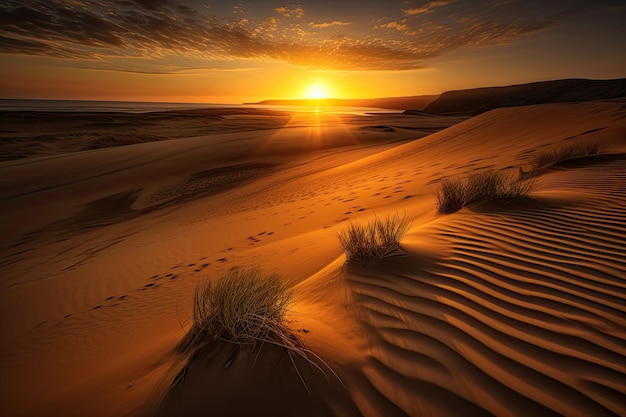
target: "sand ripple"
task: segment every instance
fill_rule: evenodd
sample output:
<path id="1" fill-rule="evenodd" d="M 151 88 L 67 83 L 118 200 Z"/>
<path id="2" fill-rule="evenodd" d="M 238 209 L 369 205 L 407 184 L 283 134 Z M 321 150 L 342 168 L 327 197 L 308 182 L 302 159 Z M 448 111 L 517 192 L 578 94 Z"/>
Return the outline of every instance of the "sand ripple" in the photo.
<path id="1" fill-rule="evenodd" d="M 626 232 L 626 163 L 614 161 L 610 170 L 592 167 L 554 172 L 547 176 L 538 203 L 528 208 L 499 210 L 480 208 L 473 212 L 468 210 L 438 223 L 429 231 L 449 249 L 432 265 L 420 264 L 417 249 L 408 247 L 409 256 L 391 262 L 384 266 L 370 265 L 353 268 L 349 274 L 350 284 L 368 340 L 369 356 L 362 380 L 355 383 L 365 394 L 356 400 L 364 414 L 450 416 L 466 415 L 529 416 L 615 416 L 624 414 L 626 359 L 626 263 L 623 254 Z M 550 197 L 556 189 L 572 191 L 555 202 Z"/>

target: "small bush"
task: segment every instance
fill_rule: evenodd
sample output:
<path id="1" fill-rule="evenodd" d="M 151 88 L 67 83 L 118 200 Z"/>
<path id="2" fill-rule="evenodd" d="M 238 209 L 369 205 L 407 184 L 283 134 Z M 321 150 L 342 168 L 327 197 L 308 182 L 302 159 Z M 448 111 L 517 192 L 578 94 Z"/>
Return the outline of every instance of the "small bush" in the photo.
<path id="1" fill-rule="evenodd" d="M 459 210 L 465 206 L 467 202 L 467 188 L 464 180 L 460 178 L 445 178 L 440 183 L 440 189 L 437 194 L 437 206 L 440 213 L 445 214 L 455 212 Z"/>
<path id="2" fill-rule="evenodd" d="M 383 219 L 377 217 L 373 220 L 364 225 L 351 222 L 347 227 L 338 234 L 338 238 L 343 249 L 346 255 L 346 262 L 349 263 L 357 260 L 370 259 L 383 259 L 399 251 L 400 247 L 399 242 L 405 234 L 410 226 L 410 222 L 406 218 L 406 214 L 401 216 L 397 214 Z"/>
<path id="3" fill-rule="evenodd" d="M 531 167 L 530 171 L 522 171 L 520 168 L 520 179 L 523 179 L 538 176 L 542 170 L 568 161 L 580 159 L 604 153 L 606 150 L 603 144 L 599 142 L 585 142 L 564 147 L 557 149 L 553 149 L 536 153 L 532 155 L 530 163 Z"/>
<path id="4" fill-rule="evenodd" d="M 507 189 L 508 187 L 508 177 L 505 177 L 501 172 L 493 170 L 488 170 L 475 173 L 467 177 L 466 186 L 467 204 L 477 200 L 482 200 L 499 198 L 508 193 Z"/>
<path id="5" fill-rule="evenodd" d="M 259 268 L 250 268 L 246 269 L 232 268 L 222 277 L 214 282 L 208 281 L 196 287 L 193 309 L 193 324 L 178 347 L 184 352 L 193 355 L 202 349 L 220 341 L 233 344 L 236 353 L 241 349 L 260 349 L 265 344 L 275 345 L 285 349 L 293 366 L 305 388 L 309 389 L 294 360 L 294 354 L 299 356 L 326 376 L 323 367 L 327 369 L 340 381 L 339 376 L 318 356 L 306 348 L 303 342 L 287 325 L 285 318 L 292 300 L 292 290 L 279 275 L 263 273 Z M 184 379 L 185 368 L 174 381 L 174 386 Z"/>
<path id="6" fill-rule="evenodd" d="M 455 212 L 468 205 L 475 202 L 501 198 L 519 198 L 527 196 L 534 186 L 534 181 L 524 180 L 519 179 L 515 180 L 508 175 L 502 172 L 492 170 L 488 170 L 472 174 L 465 178 L 447 178 L 441 181 L 440 185 L 440 189 L 437 194 L 437 208 L 440 214 L 447 214 Z"/>
<path id="7" fill-rule="evenodd" d="M 226 341 L 242 347 L 248 346 L 252 348 L 266 342 L 280 345 L 296 351 L 304 346 L 286 325 L 285 315 L 291 302 L 291 291 L 286 283 L 276 274 L 265 274 L 257 268 L 242 269 L 232 268 L 220 279 L 214 282 L 208 281 L 196 287 L 193 309 L 193 323 L 182 343 L 182 348 L 187 351 L 194 350 L 216 341 Z"/>

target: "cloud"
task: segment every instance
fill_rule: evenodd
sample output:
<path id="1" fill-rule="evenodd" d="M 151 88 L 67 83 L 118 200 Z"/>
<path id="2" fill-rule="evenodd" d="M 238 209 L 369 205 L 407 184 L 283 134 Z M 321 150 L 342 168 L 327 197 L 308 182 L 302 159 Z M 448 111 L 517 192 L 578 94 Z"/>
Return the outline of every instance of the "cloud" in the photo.
<path id="1" fill-rule="evenodd" d="M 455 2 L 457 0 L 438 0 L 434 1 L 430 1 L 422 6 L 406 9 L 402 9 L 402 12 L 406 15 L 415 15 L 432 12 L 436 8 L 450 4 Z"/>
<path id="2" fill-rule="evenodd" d="M 69 2 L 65 0 L 5 0 L 0 6 L 0 53 L 11 54 L 50 56 L 67 59 L 91 60 L 95 63 L 124 59 L 156 60 L 165 57 L 179 57 L 181 61 L 189 60 L 211 62 L 224 61 L 277 62 L 317 69 L 338 70 L 402 70 L 423 68 L 424 61 L 455 49 L 487 46 L 513 42 L 523 37 L 556 26 L 564 16 L 560 15 L 493 14 L 493 2 L 480 3 L 484 8 L 474 7 L 471 14 L 444 12 L 438 8 L 453 1 L 434 1 L 404 11 L 404 18 L 379 24 L 369 31 L 357 35 L 328 37 L 327 32 L 316 29 L 349 26 L 354 22 L 330 19 L 304 23 L 304 6 L 284 6 L 268 11 L 268 15 L 253 15 L 237 6 L 237 13 L 221 17 L 210 13 L 211 9 L 193 7 L 197 3 L 181 0 L 114 0 L 107 2 L 88 0 Z M 413 11 L 419 9 L 434 11 L 426 14 Z M 515 7 L 511 4 L 502 7 Z"/>
<path id="3" fill-rule="evenodd" d="M 353 24 L 353 22 L 348 22 L 340 21 L 334 20 L 336 21 L 326 22 L 317 22 L 319 23 L 310 22 L 309 25 L 313 28 L 327 28 L 337 26 L 348 26 Z"/>
<path id="4" fill-rule="evenodd" d="M 301 19 L 304 15 L 304 9 L 300 6 L 295 7 L 285 6 L 281 6 L 283 7 L 278 7 L 274 9 L 279 14 L 284 17 L 294 17 L 297 19 Z"/>
<path id="5" fill-rule="evenodd" d="M 167 0 L 131 0 L 135 3 L 147 9 L 151 10 L 155 10 L 161 7 L 167 3 Z"/>

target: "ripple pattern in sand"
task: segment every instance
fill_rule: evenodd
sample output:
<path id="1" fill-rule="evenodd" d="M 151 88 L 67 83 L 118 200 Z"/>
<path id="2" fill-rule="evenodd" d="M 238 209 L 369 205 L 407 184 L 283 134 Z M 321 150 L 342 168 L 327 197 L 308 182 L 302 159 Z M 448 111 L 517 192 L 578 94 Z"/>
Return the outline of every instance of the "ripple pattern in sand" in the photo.
<path id="1" fill-rule="evenodd" d="M 436 224 L 432 230 L 451 249 L 434 264 L 423 264 L 415 254 L 377 266 L 359 266 L 350 270 L 349 281 L 362 324 L 368 337 L 368 357 L 362 378 L 354 383 L 361 393 L 356 400 L 365 415 L 458 416 L 461 409 L 464 416 L 617 416 L 626 414 L 626 270 L 625 246 L 626 226 L 626 168 L 619 164 L 602 178 L 592 177 L 578 183 L 580 199 L 570 206 L 513 210 L 500 213 L 461 213 Z M 563 188 L 566 173 L 549 180 Z"/>

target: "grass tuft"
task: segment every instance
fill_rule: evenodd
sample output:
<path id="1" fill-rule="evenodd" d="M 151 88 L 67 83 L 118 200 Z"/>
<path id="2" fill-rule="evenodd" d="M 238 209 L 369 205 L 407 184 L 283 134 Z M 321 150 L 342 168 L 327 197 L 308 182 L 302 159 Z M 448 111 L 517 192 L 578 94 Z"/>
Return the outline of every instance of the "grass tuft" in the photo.
<path id="1" fill-rule="evenodd" d="M 530 171 L 524 171 L 520 169 L 520 179 L 524 179 L 534 177 L 540 175 L 543 170 L 556 165 L 569 161 L 595 156 L 606 152 L 607 150 L 601 142 L 597 141 L 593 141 L 575 144 L 557 149 L 552 149 L 536 153 L 532 155 L 530 163 L 531 167 Z"/>
<path id="2" fill-rule="evenodd" d="M 292 291 L 289 286 L 279 275 L 264 273 L 258 268 L 253 267 L 245 269 L 233 268 L 215 282 L 207 281 L 197 285 L 194 298 L 192 325 L 179 346 L 183 352 L 193 355 L 201 349 L 219 342 L 232 343 L 235 349 L 235 353 L 242 349 L 260 350 L 264 344 L 275 345 L 285 349 L 303 385 L 308 388 L 294 360 L 294 355 L 299 356 L 325 375 L 322 366 L 327 369 L 340 381 L 336 373 L 320 358 L 314 353 L 307 349 L 300 337 L 289 328 L 285 317 L 292 302 Z"/>
<path id="3" fill-rule="evenodd" d="M 286 325 L 285 316 L 291 301 L 292 293 L 287 284 L 277 274 L 267 274 L 256 268 L 241 269 L 232 268 L 221 279 L 198 284 L 195 292 L 193 310 L 193 323 L 182 343 L 183 350 L 193 350 L 219 340 L 229 342 L 242 347 L 248 346 L 253 348 L 265 342 L 283 345 L 287 347 L 302 345 L 299 340 Z"/>
<path id="4" fill-rule="evenodd" d="M 531 180 L 514 179 L 510 176 L 500 171 L 488 170 L 472 174 L 465 178 L 449 178 L 443 179 L 440 183 L 440 188 L 437 194 L 437 208 L 440 214 L 449 214 L 455 212 L 468 205 L 475 202 L 504 198 L 521 198 L 527 196 L 534 186 L 535 182 Z"/>
<path id="5" fill-rule="evenodd" d="M 445 214 L 456 212 L 465 206 L 467 201 L 467 189 L 465 181 L 460 178 L 445 178 L 440 183 L 440 189 L 437 193 L 437 208 L 440 213 Z"/>
<path id="6" fill-rule="evenodd" d="M 355 261 L 367 259 L 382 259 L 394 254 L 400 250 L 399 242 L 405 234 L 409 228 L 411 223 L 407 220 L 406 215 L 395 214 L 384 218 L 377 217 L 364 225 L 357 223 L 350 222 L 348 226 L 338 234 L 339 241 L 346 255 L 346 262 L 349 263 Z"/>

